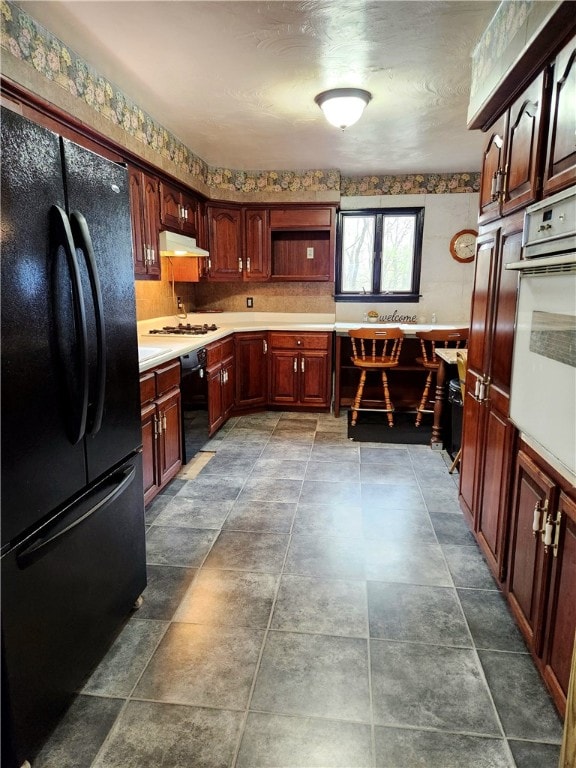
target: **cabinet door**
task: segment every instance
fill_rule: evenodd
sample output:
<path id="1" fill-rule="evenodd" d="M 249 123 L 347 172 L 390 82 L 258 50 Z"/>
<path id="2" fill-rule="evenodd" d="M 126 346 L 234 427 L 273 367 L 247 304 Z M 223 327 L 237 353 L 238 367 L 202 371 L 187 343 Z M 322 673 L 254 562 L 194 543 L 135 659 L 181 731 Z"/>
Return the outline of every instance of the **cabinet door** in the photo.
<path id="1" fill-rule="evenodd" d="M 504 159 L 504 140 L 506 125 L 506 116 L 502 116 L 487 134 L 482 157 L 481 176 L 481 185 L 479 203 L 479 224 L 499 218 L 500 213 L 500 197 L 499 192 L 503 183 Z"/>
<path id="2" fill-rule="evenodd" d="M 143 448 L 142 453 L 143 482 L 144 496 L 144 503 L 147 504 L 157 493 L 159 482 L 157 468 L 157 430 L 156 407 L 154 403 L 149 403 L 143 407 L 141 413 L 142 435 Z"/>
<path id="3" fill-rule="evenodd" d="M 470 333 L 468 343 L 467 366 L 469 370 L 481 376 L 489 369 L 489 354 L 491 347 L 490 329 L 491 317 L 491 300 L 493 285 L 493 278 L 499 238 L 499 233 L 491 233 L 478 238 L 475 274 L 472 302 Z"/>
<path id="4" fill-rule="evenodd" d="M 223 422 L 222 385 L 222 370 L 221 365 L 217 365 L 216 367 L 208 370 L 207 375 L 208 401 L 208 420 L 209 436 L 212 436 L 216 430 L 220 427 Z"/>
<path id="5" fill-rule="evenodd" d="M 542 73 L 527 89 L 511 108 L 509 115 L 506 156 L 505 179 L 503 192 L 502 211 L 505 214 L 527 205 L 537 199 L 540 181 L 539 174 L 543 142 L 542 122 L 541 118 L 544 99 L 544 73 Z"/>
<path id="6" fill-rule="evenodd" d="M 172 229 L 177 230 L 181 229 L 182 212 L 181 207 L 181 196 L 180 191 L 162 182 L 160 185 L 160 220 L 163 225 Z"/>
<path id="7" fill-rule="evenodd" d="M 474 525 L 479 543 L 487 557 L 488 563 L 497 579 L 502 580 L 505 568 L 504 551 L 506 528 L 506 514 L 508 506 L 509 470 L 512 458 L 512 450 L 515 431 L 508 418 L 497 410 L 489 401 L 486 406 L 486 413 L 482 439 L 483 443 L 483 463 L 476 507 Z"/>
<path id="8" fill-rule="evenodd" d="M 222 365 L 222 410 L 223 420 L 226 420 L 234 407 L 235 397 L 235 369 L 234 358 L 227 358 Z"/>
<path id="9" fill-rule="evenodd" d="M 187 235 L 192 237 L 197 238 L 198 234 L 198 221 L 199 201 L 191 195 L 181 192 L 181 199 L 182 213 L 181 228 L 182 232 Z"/>
<path id="10" fill-rule="evenodd" d="M 236 404 L 237 408 L 264 406 L 267 401 L 267 388 L 268 380 L 267 369 L 268 353 L 267 334 L 263 333 L 252 334 L 248 333 L 235 334 L 236 382 Z"/>
<path id="11" fill-rule="evenodd" d="M 554 699 L 562 714 L 564 713 L 569 680 L 571 659 L 576 627 L 576 503 L 565 494 L 561 492 L 558 507 L 561 518 L 558 534 L 558 549 L 556 555 L 552 557 L 551 597 L 549 606 L 544 655 L 544 676 L 553 694 Z"/>
<path id="12" fill-rule="evenodd" d="M 522 232 L 514 232 L 507 234 L 503 234 L 500 243 L 500 257 L 494 264 L 495 270 L 493 294 L 493 306 L 490 335 L 490 360 L 488 370 L 492 388 L 496 387 L 503 393 L 509 396 L 511 379 L 516 309 L 518 294 L 519 274 L 515 271 L 506 269 L 506 265 L 520 260 L 522 247 Z"/>
<path id="13" fill-rule="evenodd" d="M 209 206 L 208 213 L 210 262 L 209 267 L 209 279 L 216 280 L 236 281 L 242 280 L 243 268 L 241 253 L 241 213 L 239 209 L 228 209 Z"/>
<path id="14" fill-rule="evenodd" d="M 299 399 L 301 403 L 306 405 L 328 407 L 329 405 L 329 382 L 328 353 L 318 352 L 319 353 L 308 352 L 300 354 L 299 360 L 300 366 L 300 382 Z"/>
<path id="15" fill-rule="evenodd" d="M 160 223 L 159 220 L 159 183 L 158 179 L 147 174 L 143 174 L 143 198 L 144 220 L 145 245 L 148 249 L 148 256 L 147 273 L 149 277 L 160 279 L 161 273 L 158 236 Z"/>
<path id="16" fill-rule="evenodd" d="M 298 402 L 298 353 L 287 351 L 272 350 L 270 354 L 270 402 L 276 404 L 294 404 Z"/>
<path id="17" fill-rule="evenodd" d="M 537 655 L 541 654 L 542 648 L 544 611 L 546 606 L 546 595 L 548 588 L 550 558 L 545 555 L 544 548 L 540 534 L 534 535 L 533 524 L 536 516 L 540 530 L 548 510 L 552 511 L 555 502 L 556 488 L 551 480 L 527 455 L 520 451 L 517 459 L 511 520 L 507 591 L 510 605 L 521 629 L 529 645 Z"/>
<path id="18" fill-rule="evenodd" d="M 269 279 L 271 270 L 270 251 L 269 211 L 265 209 L 248 209 L 244 209 L 244 279 L 252 281 L 264 281 Z"/>
<path id="19" fill-rule="evenodd" d="M 557 57 L 553 67 L 553 82 L 550 115 L 550 123 L 548 129 L 548 143 L 544 181 L 544 194 L 551 194 L 567 187 L 576 182 L 576 111 L 574 106 L 576 102 L 576 41 L 572 40 Z"/>
<path id="20" fill-rule="evenodd" d="M 468 370 L 463 411 L 463 424 L 461 446 L 459 501 L 469 524 L 473 529 L 476 506 L 477 480 L 483 460 L 484 423 L 486 410 L 474 395 L 476 376 Z"/>
<path id="21" fill-rule="evenodd" d="M 144 210 L 143 174 L 139 170 L 129 167 L 128 171 L 129 175 L 129 185 L 132 231 L 134 272 L 137 277 L 147 274 L 146 255 L 144 241 L 145 237 Z"/>
<path id="22" fill-rule="evenodd" d="M 160 421 L 161 435 L 159 458 L 160 462 L 159 466 L 160 482 L 161 487 L 178 472 L 182 463 L 181 403 L 180 389 L 170 391 L 165 395 L 157 400 L 158 417 Z"/>

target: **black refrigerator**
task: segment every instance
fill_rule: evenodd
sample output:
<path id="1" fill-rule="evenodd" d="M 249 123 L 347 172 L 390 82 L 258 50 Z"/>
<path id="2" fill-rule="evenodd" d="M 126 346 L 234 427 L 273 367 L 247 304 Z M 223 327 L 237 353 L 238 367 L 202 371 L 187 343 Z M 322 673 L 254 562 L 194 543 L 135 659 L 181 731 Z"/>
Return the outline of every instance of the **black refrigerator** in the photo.
<path id="1" fill-rule="evenodd" d="M 128 180 L 126 169 L 3 107 L 1 119 L 1 455 L 2 729 L 2 766 L 18 766 L 33 757 L 120 630 L 146 584 L 137 342 Z"/>

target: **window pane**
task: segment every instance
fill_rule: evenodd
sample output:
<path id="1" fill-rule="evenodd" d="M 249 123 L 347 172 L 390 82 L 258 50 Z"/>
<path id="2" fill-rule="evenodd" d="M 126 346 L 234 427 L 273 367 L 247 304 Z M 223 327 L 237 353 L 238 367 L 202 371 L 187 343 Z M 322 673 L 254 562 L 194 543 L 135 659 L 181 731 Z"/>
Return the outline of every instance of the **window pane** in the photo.
<path id="1" fill-rule="evenodd" d="M 415 227 L 416 221 L 414 216 L 385 216 L 383 223 L 382 258 L 380 292 L 410 292 L 412 287 Z"/>
<path id="2" fill-rule="evenodd" d="M 343 293 L 349 292 L 356 293 L 372 293 L 372 282 L 374 250 L 375 220 L 374 216 L 346 216 L 343 221 L 342 248 L 342 266 L 341 289 Z"/>

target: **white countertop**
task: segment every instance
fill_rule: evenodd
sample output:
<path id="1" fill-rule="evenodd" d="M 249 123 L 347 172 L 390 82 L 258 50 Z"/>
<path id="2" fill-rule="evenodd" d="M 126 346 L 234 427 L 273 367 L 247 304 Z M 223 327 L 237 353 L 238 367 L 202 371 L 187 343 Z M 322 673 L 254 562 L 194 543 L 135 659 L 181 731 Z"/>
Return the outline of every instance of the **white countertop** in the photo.
<path id="1" fill-rule="evenodd" d="M 223 313 L 189 313 L 185 316 L 166 316 L 138 322 L 139 371 L 142 372 L 220 339 L 234 332 L 279 330 L 292 331 L 335 331 L 340 335 L 346 335 L 348 330 L 361 327 L 390 327 L 398 324 L 366 323 L 362 322 L 354 323 L 335 322 L 335 314 L 323 313 L 221 312 Z M 218 329 L 199 336 L 172 335 L 162 336 L 148 333 L 150 330 L 170 326 L 175 326 L 181 323 L 195 325 L 217 325 Z M 419 330 L 463 328 L 462 322 L 453 324 L 419 325 L 413 324 L 399 325 L 407 336 L 413 336 Z"/>

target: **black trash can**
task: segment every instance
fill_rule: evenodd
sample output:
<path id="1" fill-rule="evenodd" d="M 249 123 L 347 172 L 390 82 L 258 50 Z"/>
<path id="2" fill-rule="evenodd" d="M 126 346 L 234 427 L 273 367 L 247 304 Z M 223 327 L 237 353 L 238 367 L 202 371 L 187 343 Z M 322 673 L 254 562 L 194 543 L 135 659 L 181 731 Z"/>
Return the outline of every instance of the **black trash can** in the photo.
<path id="1" fill-rule="evenodd" d="M 448 446 L 448 451 L 453 459 L 460 448 L 461 444 L 462 421 L 463 405 L 461 388 L 459 379 L 453 379 L 449 382 L 448 393 L 448 400 L 451 405 L 451 437 Z"/>

